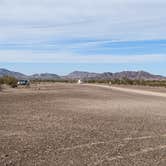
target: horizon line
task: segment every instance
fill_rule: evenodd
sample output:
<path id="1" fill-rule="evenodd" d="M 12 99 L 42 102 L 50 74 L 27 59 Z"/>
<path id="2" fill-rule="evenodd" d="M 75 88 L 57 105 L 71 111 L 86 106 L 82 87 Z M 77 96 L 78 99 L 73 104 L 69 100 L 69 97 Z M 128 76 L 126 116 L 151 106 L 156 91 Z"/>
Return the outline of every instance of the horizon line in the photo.
<path id="1" fill-rule="evenodd" d="M 153 75 L 166 77 L 166 75 L 160 74 L 155 74 L 155 73 L 144 70 L 122 70 L 114 72 L 109 71 L 99 72 L 84 70 L 73 70 L 72 72 L 68 72 L 68 74 L 62 75 L 58 74 L 54 72 L 43 72 L 37 73 L 39 72 L 34 72 L 30 74 L 27 74 L 23 72 L 12 70 L 5 68 L 0 68 L 0 70 L 6 70 L 10 72 L 14 72 L 22 74 L 26 76 L 31 76 L 37 74 L 41 75 L 42 74 L 54 74 L 60 76 L 66 76 L 72 73 L 76 72 L 80 72 L 93 73 L 97 74 L 108 73 L 112 73 L 112 74 L 124 72 L 145 72 Z"/>

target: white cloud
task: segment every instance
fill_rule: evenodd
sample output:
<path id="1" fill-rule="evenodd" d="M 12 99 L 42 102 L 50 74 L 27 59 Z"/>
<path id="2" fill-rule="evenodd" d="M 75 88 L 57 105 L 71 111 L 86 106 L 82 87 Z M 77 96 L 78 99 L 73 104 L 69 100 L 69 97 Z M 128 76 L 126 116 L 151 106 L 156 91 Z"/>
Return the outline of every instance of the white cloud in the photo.
<path id="1" fill-rule="evenodd" d="M 165 0 L 128 0 L 59 0 L 0 0 L 0 41 L 17 40 L 23 41 L 30 40 L 40 40 L 54 38 L 81 38 L 79 37 L 98 38 L 120 40 L 134 40 L 157 39 L 161 39 L 166 38 L 166 10 L 165 12 L 166 4 Z"/>
<path id="2" fill-rule="evenodd" d="M 120 64 L 135 64 L 148 63 L 161 62 L 166 61 L 166 56 L 161 54 L 141 55 L 132 55 L 128 56 L 120 55 L 100 55 L 102 54 L 94 55 L 86 55 L 86 56 L 75 54 L 63 52 L 49 53 L 34 52 L 30 51 L 26 51 L 4 50 L 5 51 L 0 51 L 0 62 L 13 62 L 40 63 L 101 63 Z"/>

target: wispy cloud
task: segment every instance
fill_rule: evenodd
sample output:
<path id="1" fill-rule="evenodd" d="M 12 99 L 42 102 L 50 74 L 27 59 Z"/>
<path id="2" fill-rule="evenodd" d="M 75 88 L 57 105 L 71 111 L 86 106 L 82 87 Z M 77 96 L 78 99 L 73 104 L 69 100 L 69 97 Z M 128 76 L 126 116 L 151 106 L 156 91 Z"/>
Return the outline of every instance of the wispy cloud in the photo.
<path id="1" fill-rule="evenodd" d="M 0 61 L 3 62 L 19 62 L 26 63 L 24 62 L 33 63 L 92 63 L 103 63 L 118 64 L 131 63 L 133 64 L 159 62 L 166 61 L 166 56 L 161 54 L 155 55 L 133 55 L 129 56 L 119 55 L 100 55 L 102 54 L 94 55 L 85 55 L 87 56 L 81 55 L 75 55 L 77 54 L 59 52 L 55 53 L 43 53 L 39 52 L 23 51 L 16 51 L 10 50 L 12 51 L 0 51 Z"/>
<path id="2" fill-rule="evenodd" d="M 56 63 L 60 62 L 67 63 L 114 63 L 118 64 L 123 63 L 147 63 L 164 61 L 166 60 L 165 55 L 166 51 L 163 45 L 159 46 L 140 44 L 133 45 L 131 41 L 158 40 L 166 39 L 166 9 L 166 1 L 164 0 L 113 0 L 60 0 L 0 0 L 0 62 L 43 62 Z"/>
<path id="3" fill-rule="evenodd" d="M 0 40 L 38 40 L 54 38 L 73 38 L 77 37 L 104 38 L 116 40 L 134 40 L 157 39 L 161 39 L 166 38 L 166 30 L 165 32 L 166 24 L 166 11 L 165 13 L 166 4 L 165 0 L 145 0 L 110 0 L 83 0 L 85 1 L 77 0 L 60 0 L 62 1 L 56 0 L 32 0 L 1 0 L 0 3 Z"/>

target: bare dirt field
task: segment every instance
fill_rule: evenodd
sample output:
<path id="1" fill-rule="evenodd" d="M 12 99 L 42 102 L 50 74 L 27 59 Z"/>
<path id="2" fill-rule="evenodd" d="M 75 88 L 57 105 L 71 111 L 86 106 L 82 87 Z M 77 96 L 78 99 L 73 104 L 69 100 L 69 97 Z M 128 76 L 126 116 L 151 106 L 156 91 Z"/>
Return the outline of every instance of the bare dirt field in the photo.
<path id="1" fill-rule="evenodd" d="M 34 85 L 28 89 L 10 89 L 0 92 L 0 166 L 166 166 L 166 97 L 162 96 L 135 93 L 133 92 L 95 86 L 55 83 L 57 84 L 48 84 Z"/>

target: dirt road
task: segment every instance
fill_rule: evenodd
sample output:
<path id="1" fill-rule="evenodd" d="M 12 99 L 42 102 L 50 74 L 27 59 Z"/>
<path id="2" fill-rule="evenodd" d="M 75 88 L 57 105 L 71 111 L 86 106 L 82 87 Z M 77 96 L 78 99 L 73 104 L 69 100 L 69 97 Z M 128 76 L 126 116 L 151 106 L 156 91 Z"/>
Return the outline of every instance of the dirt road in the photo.
<path id="1" fill-rule="evenodd" d="M 107 85 L 95 84 L 85 84 L 83 85 L 90 86 L 94 86 L 110 89 L 120 91 L 130 93 L 135 93 L 143 95 L 155 96 L 162 97 L 166 97 L 166 93 L 165 92 L 161 93 L 163 92 L 156 92 L 147 90 L 137 89 L 122 87 L 111 86 Z M 164 87 L 163 89 L 165 90 Z"/>
<path id="2" fill-rule="evenodd" d="M 166 166 L 166 98 L 155 93 L 155 95 L 139 93 L 134 91 L 125 91 L 121 89 L 113 89 L 102 87 L 85 85 L 65 84 L 43 84 L 27 89 L 18 89 L 5 91 L 0 93 L 0 166 L 95 166 Z"/>

